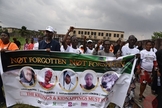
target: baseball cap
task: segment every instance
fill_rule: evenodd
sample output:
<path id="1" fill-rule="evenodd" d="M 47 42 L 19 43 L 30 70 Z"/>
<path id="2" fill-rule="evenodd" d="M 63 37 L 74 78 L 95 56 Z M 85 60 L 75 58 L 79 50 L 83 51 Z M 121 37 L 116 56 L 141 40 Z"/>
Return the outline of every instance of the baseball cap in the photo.
<path id="1" fill-rule="evenodd" d="M 83 46 L 84 45 L 80 45 L 79 48 L 82 48 Z"/>
<path id="2" fill-rule="evenodd" d="M 53 27 L 49 26 L 46 28 L 46 32 L 47 31 L 54 33 L 54 31 Z"/>
<path id="3" fill-rule="evenodd" d="M 90 43 L 94 42 L 92 40 L 88 40 L 87 43 L 92 42 Z"/>

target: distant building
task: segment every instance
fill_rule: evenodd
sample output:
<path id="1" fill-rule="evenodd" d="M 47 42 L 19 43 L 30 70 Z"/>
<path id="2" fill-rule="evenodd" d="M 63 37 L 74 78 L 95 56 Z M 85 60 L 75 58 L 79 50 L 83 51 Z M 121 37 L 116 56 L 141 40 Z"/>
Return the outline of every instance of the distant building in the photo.
<path id="1" fill-rule="evenodd" d="M 97 42 L 99 40 L 108 40 L 113 41 L 113 42 L 118 40 L 120 38 L 123 42 L 124 40 L 124 31 L 107 30 L 98 29 L 82 28 L 75 28 L 73 32 L 70 33 L 71 37 L 72 35 L 76 35 L 80 42 L 81 41 L 82 41 L 84 36 L 86 36 L 86 39 L 90 39 L 94 41 L 95 42 Z"/>
<path id="2" fill-rule="evenodd" d="M 3 27 L 2 31 L 3 29 L 3 31 L 7 30 L 9 34 L 10 33 L 13 33 L 14 31 L 18 31 L 22 29 L 11 27 Z"/>
<path id="3" fill-rule="evenodd" d="M 56 34 L 56 38 L 59 38 L 60 43 L 61 42 L 63 38 L 65 35 L 66 34 Z"/>
<path id="4" fill-rule="evenodd" d="M 37 30 L 44 35 L 45 35 L 45 30 Z"/>
<path id="5" fill-rule="evenodd" d="M 8 34 L 9 32 L 11 36 L 20 35 L 21 28 L 9 27 L 3 27 L 2 30 L 4 31 L 8 31 Z M 26 29 L 25 34 L 27 36 L 31 37 L 35 37 L 39 35 L 40 35 L 41 32 L 33 30 L 30 30 Z"/>

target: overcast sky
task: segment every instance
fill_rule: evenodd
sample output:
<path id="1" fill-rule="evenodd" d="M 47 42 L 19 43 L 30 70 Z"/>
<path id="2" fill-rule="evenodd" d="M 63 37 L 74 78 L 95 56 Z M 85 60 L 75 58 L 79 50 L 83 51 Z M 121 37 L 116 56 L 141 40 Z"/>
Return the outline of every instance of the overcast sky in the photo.
<path id="1" fill-rule="evenodd" d="M 26 25 L 27 29 L 34 30 L 45 29 L 49 25 L 53 26 L 53 27 L 59 34 L 66 33 L 69 26 L 74 26 L 80 28 L 86 28 L 99 29 L 112 30 L 125 31 L 125 40 L 129 35 L 134 34 L 139 40 L 151 38 L 152 33 L 155 31 L 162 31 L 162 0 L 0 0 L 0 19 L 1 23 L 0 24 L 4 27 L 15 27 L 20 28 Z"/>

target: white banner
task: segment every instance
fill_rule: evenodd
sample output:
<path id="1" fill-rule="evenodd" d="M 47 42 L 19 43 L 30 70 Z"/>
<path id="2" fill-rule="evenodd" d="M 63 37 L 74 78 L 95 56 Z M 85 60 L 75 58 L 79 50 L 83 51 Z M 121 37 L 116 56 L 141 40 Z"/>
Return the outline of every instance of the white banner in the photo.
<path id="1" fill-rule="evenodd" d="M 69 54 L 69 57 L 73 59 L 73 60 L 82 59 L 82 66 L 81 62 L 77 62 L 77 66 L 72 66 L 72 61 L 68 62 L 68 59 L 62 55 L 55 57 L 52 56 L 48 57 L 36 56 L 37 55 L 31 56 L 34 52 L 25 52 L 30 55 L 23 56 L 20 52 L 19 55 L 14 55 L 10 52 L 3 54 L 2 59 L 1 68 L 3 83 L 7 105 L 7 106 L 11 106 L 17 103 L 22 103 L 44 108 L 65 108 L 69 107 L 74 108 L 80 108 L 84 107 L 95 108 L 106 108 L 109 103 L 112 102 L 121 107 L 122 107 L 133 75 L 133 71 L 136 61 L 132 62 L 132 64 L 125 58 L 126 63 L 124 65 L 123 61 L 124 59 L 117 60 L 115 59 L 110 61 L 105 59 L 107 61 L 94 61 L 93 57 L 97 57 L 97 56 L 79 55 L 81 57 L 74 58 L 77 54 L 73 55 Z M 104 65 L 108 65 L 102 70 L 106 70 L 104 71 L 99 72 L 98 69 L 101 69 Z M 129 67 L 129 70 L 131 66 L 131 72 L 127 73 Z M 58 54 L 55 52 L 50 52 L 53 54 Z M 131 56 L 132 60 L 135 57 Z M 88 56 L 88 59 L 83 58 Z M 96 66 L 100 66 L 97 69 Z M 53 59 L 51 64 L 51 59 Z M 56 62 L 58 63 L 56 67 Z M 53 58 L 57 59 L 57 61 Z"/>

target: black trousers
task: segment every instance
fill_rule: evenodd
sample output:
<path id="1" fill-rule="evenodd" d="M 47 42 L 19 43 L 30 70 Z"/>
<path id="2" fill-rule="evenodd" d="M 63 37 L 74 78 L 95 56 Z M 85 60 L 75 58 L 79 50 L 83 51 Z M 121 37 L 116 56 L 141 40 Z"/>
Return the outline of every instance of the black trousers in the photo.
<path id="1" fill-rule="evenodd" d="M 158 107 L 156 108 L 162 108 L 162 86 L 160 86 L 159 88 L 158 86 L 157 99 L 158 103 Z"/>
<path id="2" fill-rule="evenodd" d="M 3 86 L 3 84 L 1 76 L 0 77 L 0 102 L 5 102 L 5 100 L 2 88 Z"/>

